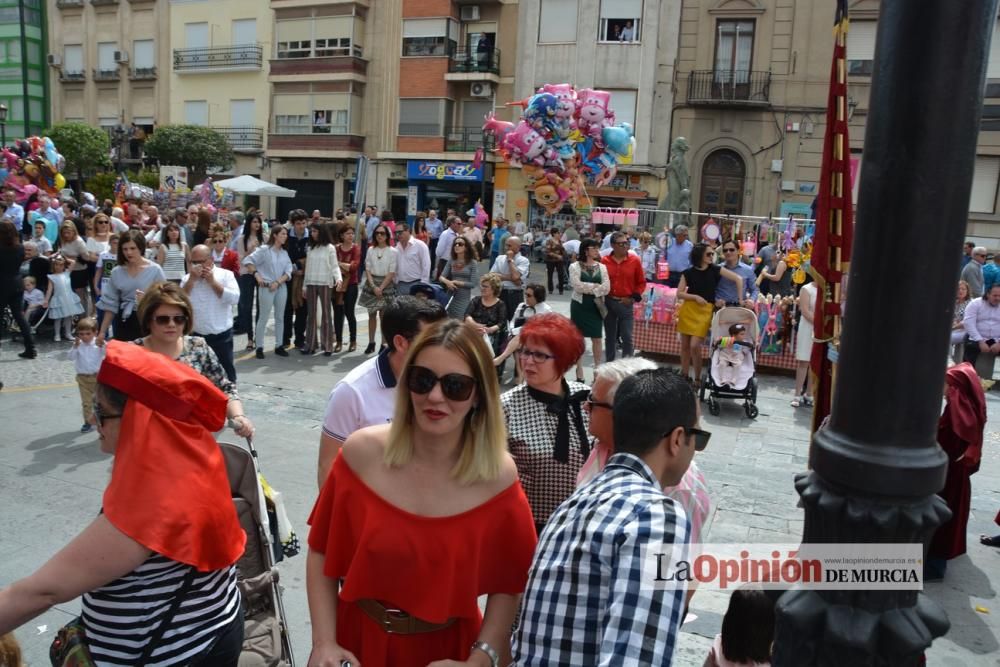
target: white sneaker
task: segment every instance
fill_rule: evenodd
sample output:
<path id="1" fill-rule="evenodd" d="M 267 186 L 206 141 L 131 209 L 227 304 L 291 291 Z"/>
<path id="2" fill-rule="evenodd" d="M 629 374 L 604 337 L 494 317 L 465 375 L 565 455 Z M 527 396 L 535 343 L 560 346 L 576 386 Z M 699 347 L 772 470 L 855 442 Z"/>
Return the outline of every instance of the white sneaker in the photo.
<path id="1" fill-rule="evenodd" d="M 61 337 L 59 332 L 57 331 L 54 336 L 54 341 L 57 342 L 61 342 Z"/>

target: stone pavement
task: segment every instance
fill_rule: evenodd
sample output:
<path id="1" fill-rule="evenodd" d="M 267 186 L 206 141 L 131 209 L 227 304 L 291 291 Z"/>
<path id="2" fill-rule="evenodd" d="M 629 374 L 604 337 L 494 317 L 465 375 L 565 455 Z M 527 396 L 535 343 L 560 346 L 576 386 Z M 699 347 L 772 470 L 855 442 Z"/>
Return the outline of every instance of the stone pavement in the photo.
<path id="1" fill-rule="evenodd" d="M 16 359 L 19 348 L 5 341 L 0 349 L 0 379 L 6 386 L 0 396 L 0 585 L 29 574 L 72 538 L 97 513 L 110 468 L 110 459 L 98 451 L 95 434 L 81 435 L 79 401 L 66 344 L 41 343 L 39 359 L 29 362 Z M 714 433 L 709 448 L 697 457 L 710 485 L 715 505 L 708 541 L 720 542 L 795 542 L 801 533 L 802 517 L 792 485 L 793 474 L 806 468 L 809 436 L 807 410 L 789 407 L 793 381 L 785 377 L 761 376 L 760 418 L 751 422 L 736 403 L 724 401 L 719 417 L 703 414 L 703 427 Z M 258 429 L 257 440 L 263 474 L 285 497 L 291 519 L 303 539 L 308 529 L 305 523 L 315 497 L 316 452 L 326 398 L 332 386 L 364 357 L 359 352 L 349 355 L 278 358 L 269 353 L 265 361 L 244 358 L 237 363 L 240 392 Z M 1000 532 L 992 520 L 1000 506 L 1000 425 L 1000 392 L 988 393 L 990 413 L 981 471 L 973 478 L 972 514 L 969 524 L 969 553 L 952 562 L 945 582 L 927 585 L 929 595 L 944 605 L 953 624 L 950 633 L 929 649 L 928 664 L 949 666 L 1000 665 L 1000 609 L 995 590 L 1000 578 L 1000 550 L 980 546 L 978 534 Z M 728 594 L 703 591 L 693 597 L 690 619 L 683 627 L 674 664 L 700 667 L 727 608 Z M 304 554 L 280 563 L 290 633 L 299 663 L 306 664 L 310 647 L 309 619 L 304 586 Z M 47 649 L 56 630 L 80 610 L 78 600 L 47 612 L 17 632 L 30 665 L 48 664 Z M 549 299 L 557 311 L 568 315 L 569 295 Z M 358 343 L 362 351 L 367 341 L 366 325 L 362 318 Z"/>

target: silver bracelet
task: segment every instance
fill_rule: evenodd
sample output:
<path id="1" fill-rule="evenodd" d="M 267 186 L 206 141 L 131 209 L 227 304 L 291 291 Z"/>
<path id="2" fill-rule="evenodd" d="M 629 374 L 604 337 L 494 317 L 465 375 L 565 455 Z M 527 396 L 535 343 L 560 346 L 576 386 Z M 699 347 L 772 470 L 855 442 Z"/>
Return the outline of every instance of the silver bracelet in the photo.
<path id="1" fill-rule="evenodd" d="M 472 650 L 479 650 L 485 653 L 489 658 L 491 662 L 491 667 L 499 667 L 499 655 L 488 643 L 481 641 L 475 641 L 472 646 Z"/>

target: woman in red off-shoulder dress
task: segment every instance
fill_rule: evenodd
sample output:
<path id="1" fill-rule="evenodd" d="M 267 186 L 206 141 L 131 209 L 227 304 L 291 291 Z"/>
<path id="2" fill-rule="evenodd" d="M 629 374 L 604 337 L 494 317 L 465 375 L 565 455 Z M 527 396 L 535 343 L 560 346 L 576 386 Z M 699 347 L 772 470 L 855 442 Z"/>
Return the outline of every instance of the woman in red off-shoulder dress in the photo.
<path id="1" fill-rule="evenodd" d="M 514 464 L 506 451 L 506 436 L 490 351 L 480 335 L 463 323 L 449 319 L 431 326 L 413 344 L 401 378 L 394 424 L 363 429 L 350 436 L 325 483 L 310 518 L 307 586 L 314 643 L 309 667 L 339 667 L 346 659 L 356 666 L 420 667 L 456 664 L 491 666 L 509 664 L 509 635 L 536 543 L 533 519 Z M 485 616 L 481 618 L 477 598 L 488 594 Z"/>

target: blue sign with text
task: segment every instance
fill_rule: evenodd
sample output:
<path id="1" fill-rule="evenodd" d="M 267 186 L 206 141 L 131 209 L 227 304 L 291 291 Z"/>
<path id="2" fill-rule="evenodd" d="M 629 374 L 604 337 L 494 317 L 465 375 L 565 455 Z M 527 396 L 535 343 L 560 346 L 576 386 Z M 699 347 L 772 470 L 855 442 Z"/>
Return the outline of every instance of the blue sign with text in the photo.
<path id="1" fill-rule="evenodd" d="M 417 161 L 408 161 L 407 174 L 409 180 L 433 180 L 456 181 L 481 181 L 483 177 L 482 167 L 476 167 L 470 162 Z"/>

